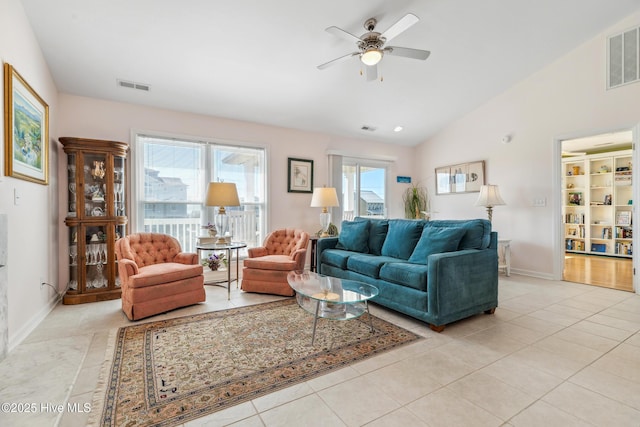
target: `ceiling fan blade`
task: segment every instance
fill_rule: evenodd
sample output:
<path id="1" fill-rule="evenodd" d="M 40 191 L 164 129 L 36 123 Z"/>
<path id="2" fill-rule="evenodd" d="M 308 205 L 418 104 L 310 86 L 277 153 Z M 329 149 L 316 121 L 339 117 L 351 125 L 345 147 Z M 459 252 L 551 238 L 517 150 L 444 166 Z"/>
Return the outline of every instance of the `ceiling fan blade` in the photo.
<path id="1" fill-rule="evenodd" d="M 387 42 L 394 38 L 406 30 L 419 21 L 419 19 L 415 14 L 409 13 L 403 17 L 382 33 L 380 37 L 385 38 Z"/>
<path id="2" fill-rule="evenodd" d="M 390 55 L 400 56 L 414 59 L 425 60 L 430 56 L 430 51 L 423 50 L 403 47 L 388 46 L 384 48 L 384 53 Z"/>
<path id="3" fill-rule="evenodd" d="M 378 76 L 378 70 L 377 63 L 376 65 L 370 66 L 365 66 L 366 80 L 367 81 L 372 81 L 377 80 Z"/>
<path id="4" fill-rule="evenodd" d="M 327 28 L 326 27 L 325 31 L 331 34 L 350 42 L 354 42 L 355 41 L 356 43 L 361 41 L 360 38 L 350 33 L 335 26 L 331 26 Z"/>
<path id="5" fill-rule="evenodd" d="M 360 54 L 360 52 L 353 52 L 325 63 L 321 64 L 316 67 L 321 70 L 322 70 L 336 64 L 344 61 L 352 57 Z"/>

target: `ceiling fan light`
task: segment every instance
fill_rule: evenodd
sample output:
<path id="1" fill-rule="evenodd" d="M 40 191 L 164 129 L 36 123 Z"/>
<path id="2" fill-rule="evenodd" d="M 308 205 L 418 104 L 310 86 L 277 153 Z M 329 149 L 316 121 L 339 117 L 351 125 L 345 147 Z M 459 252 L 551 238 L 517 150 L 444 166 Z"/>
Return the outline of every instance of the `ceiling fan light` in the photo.
<path id="1" fill-rule="evenodd" d="M 368 66 L 373 66 L 380 62 L 382 58 L 383 54 L 381 50 L 373 48 L 370 48 L 363 53 L 360 58 L 363 63 Z"/>

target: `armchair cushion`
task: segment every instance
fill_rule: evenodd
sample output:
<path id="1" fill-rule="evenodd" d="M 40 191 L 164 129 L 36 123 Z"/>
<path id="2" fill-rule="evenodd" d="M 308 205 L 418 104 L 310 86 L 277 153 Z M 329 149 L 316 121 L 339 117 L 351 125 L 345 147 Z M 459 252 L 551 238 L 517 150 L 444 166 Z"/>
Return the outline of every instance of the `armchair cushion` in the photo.
<path id="1" fill-rule="evenodd" d="M 202 274 L 202 266 L 198 265 L 187 265 L 180 263 L 162 263 L 147 266 L 141 269 L 139 273 L 130 277 L 128 284 L 131 288 L 139 288 L 177 281 L 192 278 Z"/>
<path id="2" fill-rule="evenodd" d="M 296 265 L 296 262 L 286 255 L 267 255 L 256 258 L 248 258 L 244 260 L 244 267 L 257 269 L 270 270 L 290 271 L 295 269 Z"/>

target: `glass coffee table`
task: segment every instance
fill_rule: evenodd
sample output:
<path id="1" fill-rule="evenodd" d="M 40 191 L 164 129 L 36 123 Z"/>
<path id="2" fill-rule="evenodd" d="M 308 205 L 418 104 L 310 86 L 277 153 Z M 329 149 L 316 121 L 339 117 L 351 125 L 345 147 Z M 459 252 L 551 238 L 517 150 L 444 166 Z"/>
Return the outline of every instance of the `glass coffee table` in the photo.
<path id="1" fill-rule="evenodd" d="M 332 320 L 348 320 L 356 318 L 365 313 L 369 314 L 368 300 L 378 295 L 378 289 L 374 286 L 361 282 L 337 278 L 306 271 L 301 272 L 291 271 L 287 277 L 288 283 L 296 292 L 296 300 L 301 307 L 315 316 L 313 325 L 312 346 L 314 343 L 318 318 L 324 318 Z M 369 324 L 372 333 L 374 331 L 372 323 L 371 316 L 369 316 Z"/>

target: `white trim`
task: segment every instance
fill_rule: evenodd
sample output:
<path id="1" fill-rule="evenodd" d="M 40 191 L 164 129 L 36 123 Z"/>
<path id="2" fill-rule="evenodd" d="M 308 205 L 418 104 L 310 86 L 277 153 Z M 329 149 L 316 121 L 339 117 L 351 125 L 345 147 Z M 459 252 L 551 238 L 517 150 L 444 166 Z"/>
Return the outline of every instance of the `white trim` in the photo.
<path id="1" fill-rule="evenodd" d="M 615 128 L 598 129 L 561 135 L 554 138 L 552 150 L 553 154 L 552 163 L 552 209 L 553 215 L 552 226 L 553 246 L 552 250 L 553 256 L 552 264 L 553 268 L 552 280 L 562 280 L 564 264 L 564 242 L 562 218 L 562 149 L 562 141 L 602 134 L 622 132 L 631 130 L 634 147 L 632 159 L 634 165 L 640 164 L 640 156 L 635 147 L 640 140 L 640 123 L 635 125 L 623 126 Z M 636 197 L 640 189 L 640 174 L 634 173 L 632 177 L 633 192 L 634 200 L 640 200 L 640 197 Z M 633 275 L 632 283 L 636 293 L 640 293 L 637 275 Z M 633 216 L 632 222 L 638 225 L 638 212 L 634 201 Z M 632 260 L 634 269 L 638 267 L 639 260 L 634 249 Z M 633 242 L 634 247 L 637 247 L 637 233 L 634 233 Z"/>
<path id="2" fill-rule="evenodd" d="M 391 162 L 395 162 L 399 159 L 395 156 L 377 155 L 372 155 L 362 156 L 362 154 L 354 154 L 353 152 L 342 150 L 338 150 L 333 149 L 325 151 L 327 155 L 338 155 L 349 158 L 361 160 L 374 161 Z"/>
<path id="3" fill-rule="evenodd" d="M 64 293 L 54 296 L 41 310 L 37 312 L 35 316 L 31 317 L 28 322 L 22 325 L 15 333 L 11 334 L 8 344 L 8 354 L 20 344 L 45 320 L 48 315 L 59 303 Z"/>

